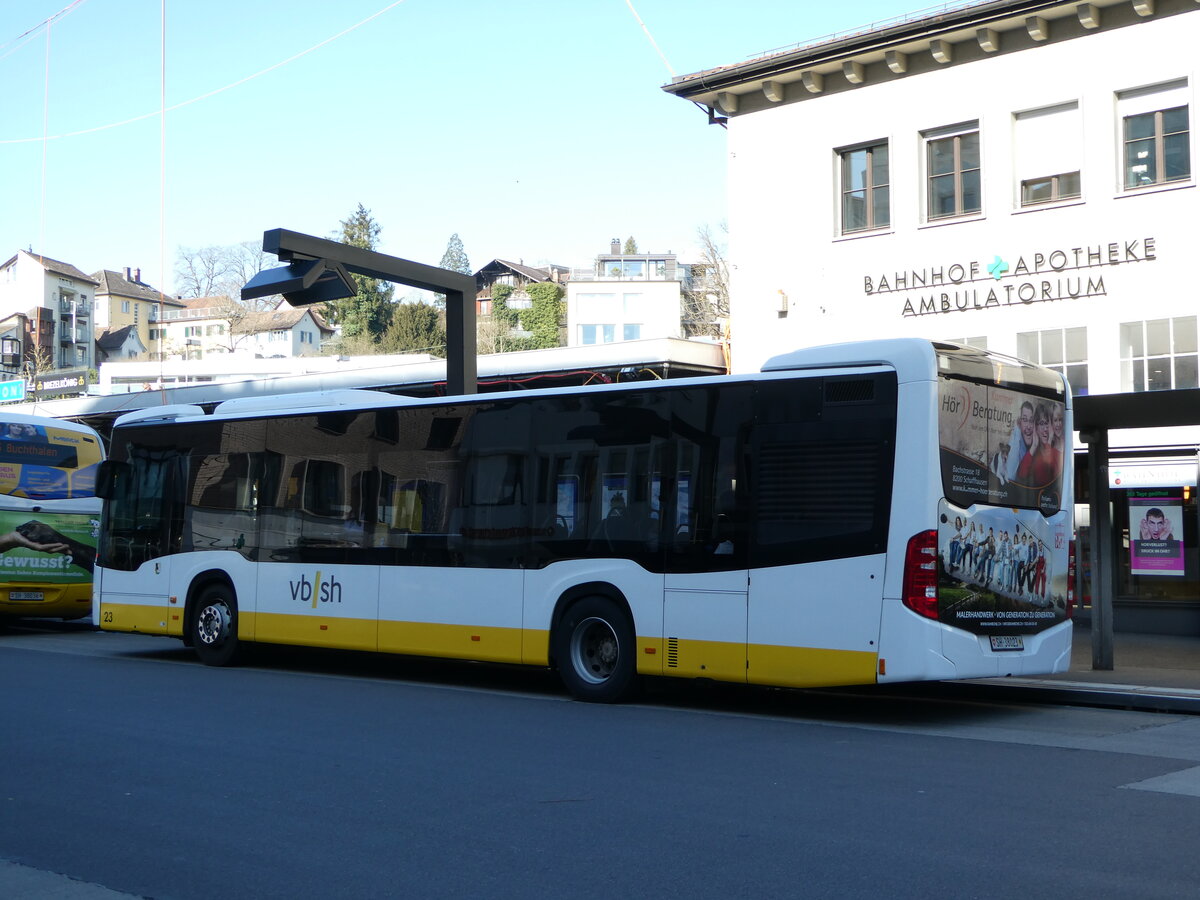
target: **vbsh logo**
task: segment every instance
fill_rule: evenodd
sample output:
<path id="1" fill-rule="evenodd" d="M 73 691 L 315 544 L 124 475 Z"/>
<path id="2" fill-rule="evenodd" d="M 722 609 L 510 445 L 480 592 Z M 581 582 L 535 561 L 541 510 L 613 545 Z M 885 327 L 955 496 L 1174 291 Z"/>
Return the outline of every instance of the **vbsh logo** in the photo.
<path id="1" fill-rule="evenodd" d="M 342 586 L 333 575 L 329 576 L 327 581 L 322 581 L 321 571 L 317 571 L 312 581 L 308 580 L 306 576 L 302 575 L 299 581 L 289 581 L 292 600 L 305 603 L 311 603 L 312 608 L 317 608 L 318 602 L 325 603 L 342 603 Z"/>

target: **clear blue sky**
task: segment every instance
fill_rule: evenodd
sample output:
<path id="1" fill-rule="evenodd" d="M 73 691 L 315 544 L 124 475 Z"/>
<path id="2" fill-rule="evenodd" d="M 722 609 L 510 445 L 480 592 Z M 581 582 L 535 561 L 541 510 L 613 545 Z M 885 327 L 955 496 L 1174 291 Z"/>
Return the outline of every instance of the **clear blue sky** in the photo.
<path id="1" fill-rule="evenodd" d="M 0 260 L 29 247 L 86 271 L 141 267 L 144 281 L 171 290 L 178 249 L 256 240 L 275 226 L 329 237 L 361 201 L 382 227 L 381 251 L 435 265 L 457 231 L 474 268 L 496 258 L 584 267 L 616 237 L 635 236 L 641 249 L 692 255 L 698 225 L 717 226 L 725 217 L 725 133 L 692 104 L 661 91 L 673 69 L 678 75 L 738 62 L 766 51 L 911 12 L 922 5 L 886 0 L 713 0 L 631 0 L 657 50 L 625 0 L 418 0 L 166 1 L 165 191 L 160 189 L 161 0 L 86 0 L 52 22 L 47 76 L 47 28 L 17 39 L 74 0 L 0 2 Z M 314 47 L 384 9 L 374 20 L 303 56 L 204 99 L 187 102 L 240 81 Z"/>

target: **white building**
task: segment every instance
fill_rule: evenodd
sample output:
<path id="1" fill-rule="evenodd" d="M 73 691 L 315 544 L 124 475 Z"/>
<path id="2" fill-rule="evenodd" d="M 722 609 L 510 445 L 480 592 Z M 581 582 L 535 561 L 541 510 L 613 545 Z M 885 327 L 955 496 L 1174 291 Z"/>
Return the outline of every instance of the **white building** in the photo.
<path id="1" fill-rule="evenodd" d="M 95 294 L 97 281 L 70 264 L 25 251 L 19 251 L 0 266 L 0 319 L 20 314 L 28 317 L 26 336 L 21 350 L 26 361 L 35 353 L 40 357 L 37 364 L 57 369 L 87 368 L 93 365 Z"/>
<path id="2" fill-rule="evenodd" d="M 296 309 L 285 303 L 270 311 L 251 311 L 226 297 L 209 297 L 184 301 L 181 307 L 165 310 L 157 330 L 152 330 L 151 337 L 162 341 L 165 359 L 195 360 L 230 354 L 259 358 L 311 356 L 319 355 L 322 342 L 334 335 L 334 330 L 313 309 Z"/>
<path id="3" fill-rule="evenodd" d="M 810 344 L 894 335 L 961 340 L 1060 368 L 1080 395 L 1197 387 L 1197 323 L 1200 295 L 1194 257 L 1200 209 L 1195 142 L 1191 134 L 1200 68 L 1200 5 L 1194 0 L 1098 0 L 1092 3 L 1005 1 L 948 5 L 853 33 L 676 79 L 665 90 L 708 107 L 727 124 L 734 371 L 752 371 L 773 354 Z M 1185 540 L 1186 570 L 1168 578 L 1130 573 L 1128 558 L 1117 584 L 1118 599 L 1200 605 L 1195 471 L 1200 427 L 1114 432 L 1114 465 L 1145 471 L 1150 463 L 1172 462 L 1166 482 L 1141 484 L 1170 496 Z M 1129 492 L 1120 484 L 1114 511 L 1117 535 L 1130 528 Z"/>
<path id="4" fill-rule="evenodd" d="M 573 269 L 567 284 L 567 346 L 580 346 L 652 338 L 681 337 L 681 292 L 687 272 L 672 253 L 623 253 L 620 241 L 613 239 L 609 253 L 598 255 L 591 269 Z"/>

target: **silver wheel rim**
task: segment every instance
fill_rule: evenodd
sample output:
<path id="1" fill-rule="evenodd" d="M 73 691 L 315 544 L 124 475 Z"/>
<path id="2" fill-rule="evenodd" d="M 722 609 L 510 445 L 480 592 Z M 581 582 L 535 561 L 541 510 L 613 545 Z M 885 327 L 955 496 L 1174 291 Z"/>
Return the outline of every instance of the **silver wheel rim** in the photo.
<path id="1" fill-rule="evenodd" d="M 218 601 L 204 607 L 198 614 L 197 625 L 197 635 L 203 644 L 210 647 L 219 646 L 229 636 L 232 616 L 229 606 L 224 601 Z"/>
<path id="2" fill-rule="evenodd" d="M 590 617 L 577 624 L 572 634 L 570 646 L 570 654 L 573 670 L 584 680 L 592 684 L 600 684 L 608 680 L 615 672 L 619 661 L 619 643 L 614 630 L 608 622 L 600 618 Z"/>

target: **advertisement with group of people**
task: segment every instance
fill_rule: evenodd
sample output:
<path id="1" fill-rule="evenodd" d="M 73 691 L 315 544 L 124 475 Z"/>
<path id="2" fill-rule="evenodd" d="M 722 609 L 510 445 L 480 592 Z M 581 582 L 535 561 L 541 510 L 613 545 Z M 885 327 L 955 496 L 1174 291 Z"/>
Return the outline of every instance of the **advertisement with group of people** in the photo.
<path id="1" fill-rule="evenodd" d="M 1061 503 L 1064 460 L 1069 451 L 1064 402 L 1014 390 L 943 377 L 939 394 L 939 430 L 943 477 L 947 496 L 960 506 L 982 503 L 1036 508 L 1048 513 L 1057 511 Z"/>
<path id="2" fill-rule="evenodd" d="M 1036 511 L 982 508 L 971 514 L 943 500 L 939 531 L 939 620 L 978 633 L 1005 633 L 1036 632 L 1063 620 L 1067 616 L 1068 566 L 1069 545 L 1066 515 L 1047 519 Z"/>

